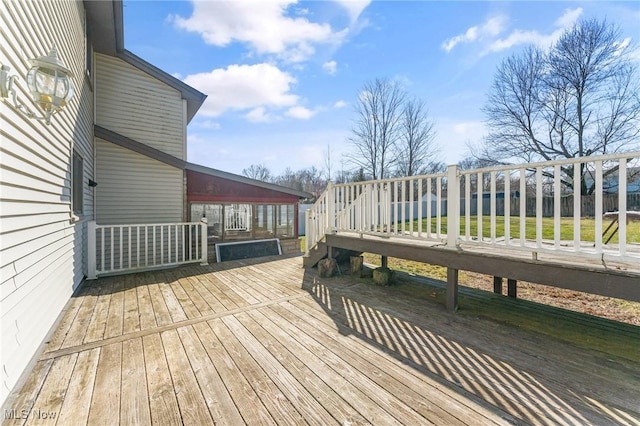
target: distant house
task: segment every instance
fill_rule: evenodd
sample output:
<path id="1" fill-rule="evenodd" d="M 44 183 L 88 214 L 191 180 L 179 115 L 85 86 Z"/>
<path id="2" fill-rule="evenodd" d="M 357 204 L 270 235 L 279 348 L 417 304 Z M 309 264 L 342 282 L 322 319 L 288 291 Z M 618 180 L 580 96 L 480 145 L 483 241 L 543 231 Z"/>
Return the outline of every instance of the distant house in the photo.
<path id="1" fill-rule="evenodd" d="M 640 167 L 627 167 L 627 184 L 626 189 L 628 194 L 640 193 Z M 605 170 L 603 177 L 603 193 L 614 194 L 618 193 L 619 187 L 619 174 L 617 169 L 608 175 Z M 589 188 L 595 184 L 592 176 L 587 173 L 584 178 L 585 185 Z"/>
<path id="2" fill-rule="evenodd" d="M 59 57 L 71 71 L 75 95 L 49 125 L 31 118 L 6 99 L 0 105 L 3 153 L 0 162 L 0 329 L 0 405 L 4 402 L 35 355 L 67 302 L 87 275 L 89 259 L 89 224 L 108 225 L 179 223 L 202 218 L 199 206 L 220 206 L 225 217 L 218 222 L 222 239 L 233 239 L 232 230 L 243 237 L 259 238 L 262 231 L 291 240 L 297 236 L 294 217 L 298 200 L 309 195 L 186 162 L 186 128 L 207 96 L 126 50 L 123 41 L 123 1 L 69 1 L 60 2 L 3 1 L 0 6 L 2 31 L 0 63 L 17 77 L 15 87 L 18 97 L 28 104 L 25 77 L 30 67 L 29 59 L 44 55 L 55 45 Z M 121 227 L 119 237 L 132 236 L 131 228 Z M 118 235 L 114 229 L 110 230 L 112 238 Z M 210 193 L 209 184 L 218 189 Z"/>

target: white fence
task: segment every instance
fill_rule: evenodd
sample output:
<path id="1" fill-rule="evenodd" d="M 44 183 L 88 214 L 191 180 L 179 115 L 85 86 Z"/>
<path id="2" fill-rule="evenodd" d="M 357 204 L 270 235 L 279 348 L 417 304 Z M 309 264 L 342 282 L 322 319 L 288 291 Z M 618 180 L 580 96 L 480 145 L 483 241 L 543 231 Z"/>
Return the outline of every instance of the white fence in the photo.
<path id="1" fill-rule="evenodd" d="M 446 173 L 402 178 L 334 185 L 330 184 L 314 206 L 306 212 L 307 251 L 321 241 L 327 232 L 353 232 L 380 236 L 439 241 L 449 248 L 455 248 L 461 244 L 495 246 L 535 253 L 547 251 L 562 255 L 624 258 L 635 260 L 640 259 L 640 246 L 627 237 L 627 221 L 638 216 L 627 212 L 628 187 L 635 188 L 640 182 L 640 151 L 620 154 L 586 157 L 554 161 L 503 166 L 471 170 L 461 170 L 451 165 Z M 617 234 L 610 244 L 602 244 L 610 217 L 604 219 L 603 198 L 612 193 L 617 195 L 616 210 L 619 221 Z M 591 219 L 584 219 L 582 196 L 590 194 L 594 197 Z M 567 195 L 573 199 L 572 215 L 565 218 Z M 535 209 L 527 205 L 527 199 L 535 204 Z M 549 216 L 549 198 L 553 207 Z"/>
<path id="2" fill-rule="evenodd" d="M 94 279 L 101 275 L 123 273 L 178 265 L 199 262 L 203 265 L 207 265 L 207 232 L 206 223 L 175 223 L 153 224 L 119 225 L 99 225 L 93 221 L 88 223 L 88 279 Z"/>

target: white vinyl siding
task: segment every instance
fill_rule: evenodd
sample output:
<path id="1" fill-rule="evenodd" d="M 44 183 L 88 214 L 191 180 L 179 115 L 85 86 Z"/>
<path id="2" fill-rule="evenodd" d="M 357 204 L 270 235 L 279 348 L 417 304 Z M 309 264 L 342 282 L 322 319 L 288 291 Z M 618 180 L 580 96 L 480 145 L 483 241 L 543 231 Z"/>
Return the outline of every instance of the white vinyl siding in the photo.
<path id="1" fill-rule="evenodd" d="M 184 179 L 182 170 L 100 139 L 96 137 L 96 180 L 98 184 L 96 191 L 96 220 L 100 225 L 115 224 L 140 224 L 147 223 L 180 222 L 183 218 Z"/>
<path id="2" fill-rule="evenodd" d="M 72 71 L 75 96 L 61 112 L 53 116 L 50 125 L 28 118 L 16 110 L 10 102 L 0 102 L 1 127 L 0 184 L 0 344 L 0 404 L 4 402 L 74 290 L 82 281 L 85 271 L 86 222 L 93 219 L 93 190 L 83 184 L 83 213 L 77 222 L 71 222 L 71 156 L 74 148 L 82 155 L 85 181 L 93 176 L 93 92 L 85 77 L 86 54 L 83 3 L 70 1 L 31 2 L 27 1 L 1 1 L 0 6 L 0 22 L 3 38 L 0 48 L 0 62 L 12 68 L 9 74 L 18 76 L 14 85 L 20 100 L 35 112 L 40 112 L 31 104 L 25 78 L 29 66 L 28 59 L 47 54 L 55 43 L 59 57 Z"/>
<path id="3" fill-rule="evenodd" d="M 120 59 L 96 53 L 95 58 L 96 92 L 96 122 L 100 126 L 184 160 L 184 127 L 183 104 L 180 92 Z"/>

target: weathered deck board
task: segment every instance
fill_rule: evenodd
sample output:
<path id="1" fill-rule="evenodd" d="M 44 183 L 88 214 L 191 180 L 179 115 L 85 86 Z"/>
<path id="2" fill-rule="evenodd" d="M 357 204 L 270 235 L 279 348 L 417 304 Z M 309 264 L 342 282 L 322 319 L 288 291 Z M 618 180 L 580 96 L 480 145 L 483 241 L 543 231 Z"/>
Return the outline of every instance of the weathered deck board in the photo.
<path id="1" fill-rule="evenodd" d="M 375 287 L 350 277 L 319 279 L 313 271 L 302 270 L 300 257 L 237 261 L 101 279 L 84 287 L 69 303 L 58 328 L 27 381 L 8 409 L 10 414 L 30 409 L 28 419 L 4 418 L 4 424 L 38 423 L 35 413 L 55 413 L 59 424 L 308 424 L 577 424 L 639 424 L 638 390 L 640 386 L 640 364 L 632 357 L 628 359 L 569 344 L 492 321 L 447 313 L 442 306 L 402 294 L 395 288 Z M 619 338 L 634 340 L 640 333 L 626 328 Z M 604 333 L 618 333 L 610 324 Z M 558 323 L 564 320 L 560 313 L 552 318 Z M 537 315 L 526 308 L 520 315 Z"/>
<path id="2" fill-rule="evenodd" d="M 143 337 L 143 343 L 147 381 L 149 400 L 149 407 L 151 415 L 152 424 L 156 425 L 175 424 L 180 424 L 181 420 L 180 412 L 166 359 L 162 341 L 159 334 L 152 334 Z"/>
<path id="3" fill-rule="evenodd" d="M 253 425 L 264 425 L 273 424 L 274 420 L 260 399 L 251 385 L 240 370 L 233 358 L 227 351 L 211 328 L 208 323 L 200 323 L 193 326 L 210 358 L 213 362 L 226 386 L 246 424 Z M 244 407 L 252 407 L 249 411 Z"/>
<path id="4" fill-rule="evenodd" d="M 143 350 L 142 338 L 135 338 L 123 342 L 122 347 L 122 363 L 121 398 L 120 423 L 124 425 L 137 425 L 150 424 L 151 422 L 148 399 L 147 379 L 145 371 L 145 360 Z"/>
<path id="5" fill-rule="evenodd" d="M 201 391 L 183 348 L 176 330 L 170 330 L 160 334 L 164 348 L 167 362 L 171 375 L 183 423 L 186 425 L 200 425 L 212 423 L 212 419 Z"/>
<path id="6" fill-rule="evenodd" d="M 226 419 L 230 424 L 239 425 L 244 423 L 241 415 L 234 403 L 225 386 L 224 382 L 218 373 L 213 361 L 208 356 L 193 327 L 182 327 L 177 330 L 195 374 L 197 380 L 213 419 Z"/>
<path id="7" fill-rule="evenodd" d="M 58 424 L 86 424 L 88 420 L 97 367 L 100 354 L 100 349 L 97 348 L 89 351 L 80 352 L 69 383 L 69 388 L 59 414 L 58 419 Z"/>
<path id="8" fill-rule="evenodd" d="M 272 355 L 283 365 L 287 365 L 290 372 L 323 406 L 340 424 L 364 424 L 368 422 L 354 407 L 363 406 L 360 401 L 356 401 L 344 387 L 340 387 L 339 395 L 334 389 L 337 385 L 332 376 L 324 373 L 326 366 L 321 362 L 314 362 L 315 359 L 296 355 L 299 346 L 294 338 L 275 326 L 264 316 L 256 313 L 259 311 L 252 311 L 249 315 L 251 319 L 244 315 L 239 315 L 238 319 L 254 336 L 262 342 L 269 342 L 267 347 Z"/>
<path id="9" fill-rule="evenodd" d="M 122 343 L 116 343 L 103 347 L 100 351 L 100 357 L 98 362 L 89 415 L 88 424 L 95 425 L 107 425 L 118 424 L 120 420 L 121 396 L 121 376 L 122 354 Z"/>

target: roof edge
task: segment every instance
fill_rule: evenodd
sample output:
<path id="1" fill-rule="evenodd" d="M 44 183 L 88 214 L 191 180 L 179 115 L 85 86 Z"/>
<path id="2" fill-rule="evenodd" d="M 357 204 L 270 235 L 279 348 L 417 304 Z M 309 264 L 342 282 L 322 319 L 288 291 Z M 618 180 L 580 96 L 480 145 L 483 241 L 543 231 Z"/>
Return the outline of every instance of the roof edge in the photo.
<path id="1" fill-rule="evenodd" d="M 94 136 L 147 157 L 177 168 L 180 169 L 184 169 L 186 162 L 176 157 L 137 141 L 122 135 L 116 132 L 109 130 L 98 125 L 94 125 Z"/>
<path id="2" fill-rule="evenodd" d="M 186 162 L 184 169 L 226 179 L 262 188 L 280 192 L 296 196 L 301 199 L 312 198 L 313 194 L 274 184 L 253 179 L 243 176 L 196 164 L 188 162 Z"/>

